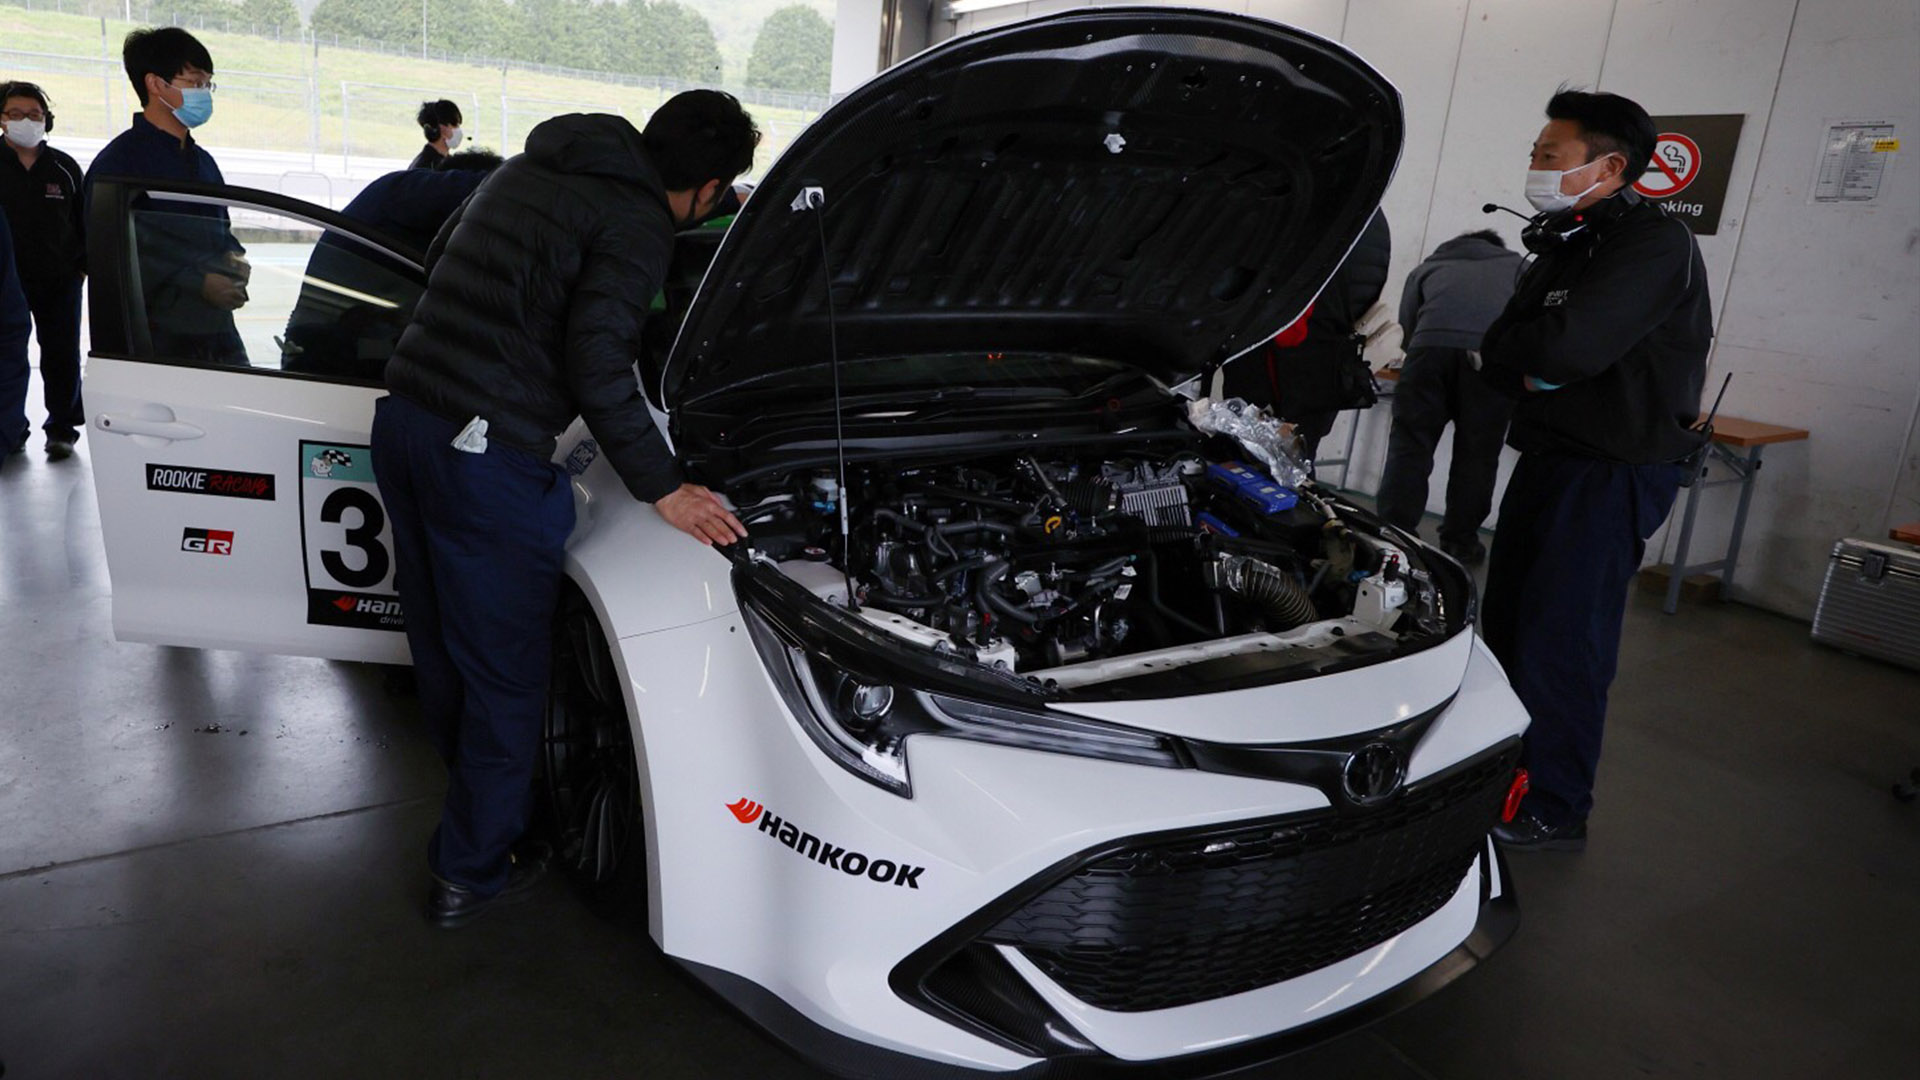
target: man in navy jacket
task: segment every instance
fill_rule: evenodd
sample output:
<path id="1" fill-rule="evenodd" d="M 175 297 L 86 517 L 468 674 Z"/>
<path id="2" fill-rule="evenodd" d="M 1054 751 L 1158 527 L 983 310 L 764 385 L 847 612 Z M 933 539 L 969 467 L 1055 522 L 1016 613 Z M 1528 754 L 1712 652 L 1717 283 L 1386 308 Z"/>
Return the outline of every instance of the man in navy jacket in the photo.
<path id="1" fill-rule="evenodd" d="M 244 366 L 248 361 L 231 313 L 246 304 L 250 270 L 223 207 L 144 199 L 135 205 L 135 238 L 154 352 L 165 358 Z M 213 62 L 204 46 L 188 32 L 175 26 L 130 32 L 123 46 L 124 67 L 143 107 L 128 130 L 109 142 L 93 160 L 85 179 L 89 207 L 98 178 L 117 176 L 222 184 L 225 180 L 210 154 L 196 143 L 190 132 L 212 116 Z"/>

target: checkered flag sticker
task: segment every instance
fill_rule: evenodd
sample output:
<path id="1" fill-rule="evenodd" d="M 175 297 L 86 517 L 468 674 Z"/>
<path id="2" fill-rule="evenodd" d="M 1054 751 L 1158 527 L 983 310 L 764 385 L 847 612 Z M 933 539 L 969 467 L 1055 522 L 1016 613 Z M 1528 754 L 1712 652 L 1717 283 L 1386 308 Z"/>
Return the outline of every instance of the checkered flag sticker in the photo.
<path id="1" fill-rule="evenodd" d="M 338 448 L 328 448 L 313 457 L 310 461 L 310 471 L 315 477 L 325 479 L 330 477 L 336 468 L 343 469 L 350 468 L 353 464 L 353 456 L 346 451 Z"/>

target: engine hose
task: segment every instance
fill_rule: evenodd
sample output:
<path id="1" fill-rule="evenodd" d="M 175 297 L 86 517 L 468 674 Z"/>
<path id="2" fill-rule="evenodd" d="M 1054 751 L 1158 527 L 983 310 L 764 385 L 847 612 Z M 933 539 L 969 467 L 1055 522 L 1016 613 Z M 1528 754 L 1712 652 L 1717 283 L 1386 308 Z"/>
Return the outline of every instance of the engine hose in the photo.
<path id="1" fill-rule="evenodd" d="M 1317 620 L 1318 616 L 1306 588 L 1291 575 L 1267 563 L 1251 559 L 1228 557 L 1224 562 L 1223 583 L 1226 589 L 1265 609 L 1287 629 Z"/>
<path id="2" fill-rule="evenodd" d="M 974 556 L 948 566 L 937 573 L 932 580 L 936 585 L 956 575 L 986 566 L 997 560 L 989 556 Z"/>
<path id="3" fill-rule="evenodd" d="M 976 580 L 975 591 L 976 597 L 982 605 L 1005 617 L 1027 625 L 1035 625 L 1044 620 L 1047 616 L 1021 608 L 1006 601 L 994 592 L 994 588 L 1010 571 L 1010 563 L 1004 560 L 995 560 L 987 565 Z"/>
<path id="4" fill-rule="evenodd" d="M 1071 510 L 1088 518 L 1096 518 L 1115 510 L 1117 502 L 1113 488 L 1103 480 L 1086 480 L 1061 481 L 1057 486 L 1065 504 Z"/>
<path id="5" fill-rule="evenodd" d="M 942 538 L 984 531 L 1008 537 L 1016 537 L 1018 530 L 1013 526 L 991 521 L 957 521 L 934 524 L 917 521 L 889 508 L 881 507 L 873 511 L 873 520 L 893 523 L 899 529 L 922 535 L 936 531 Z"/>
<path id="6" fill-rule="evenodd" d="M 929 486 L 921 489 L 925 494 L 935 495 L 1013 513 L 1030 513 L 1033 508 L 1032 503 L 1025 503 L 969 492 L 963 490 L 938 486 Z"/>

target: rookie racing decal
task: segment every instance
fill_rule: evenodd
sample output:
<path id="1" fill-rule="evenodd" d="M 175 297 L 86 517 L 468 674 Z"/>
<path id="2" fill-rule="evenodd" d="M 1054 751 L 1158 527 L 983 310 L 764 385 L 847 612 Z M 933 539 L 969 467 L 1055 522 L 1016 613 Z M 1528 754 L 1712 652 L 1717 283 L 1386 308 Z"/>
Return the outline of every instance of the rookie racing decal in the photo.
<path id="1" fill-rule="evenodd" d="M 270 474 L 156 464 L 146 465 L 146 485 L 148 490 L 270 501 L 275 499 L 274 476 Z"/>
<path id="2" fill-rule="evenodd" d="M 368 446 L 300 441 L 301 536 L 308 598 L 308 624 L 404 632 L 404 614 L 394 586 L 391 531 L 378 495 Z"/>
<path id="3" fill-rule="evenodd" d="M 917 890 L 919 879 L 926 867 L 909 865 L 848 850 L 829 843 L 766 810 L 761 803 L 744 798 L 726 806 L 736 820 L 748 826 L 758 821 L 758 831 L 787 847 L 802 857 L 855 878 L 862 878 L 881 884 L 889 883 Z"/>

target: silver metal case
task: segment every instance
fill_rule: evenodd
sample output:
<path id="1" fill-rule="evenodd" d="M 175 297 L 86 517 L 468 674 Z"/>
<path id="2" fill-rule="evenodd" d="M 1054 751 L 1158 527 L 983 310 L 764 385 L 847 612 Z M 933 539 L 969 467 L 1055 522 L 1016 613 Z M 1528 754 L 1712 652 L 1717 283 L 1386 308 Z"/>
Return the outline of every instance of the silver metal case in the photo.
<path id="1" fill-rule="evenodd" d="M 1813 639 L 1842 649 L 1920 670 L 1920 550 L 1904 545 L 1845 539 L 1833 547 L 1812 627 Z"/>

